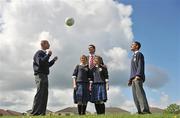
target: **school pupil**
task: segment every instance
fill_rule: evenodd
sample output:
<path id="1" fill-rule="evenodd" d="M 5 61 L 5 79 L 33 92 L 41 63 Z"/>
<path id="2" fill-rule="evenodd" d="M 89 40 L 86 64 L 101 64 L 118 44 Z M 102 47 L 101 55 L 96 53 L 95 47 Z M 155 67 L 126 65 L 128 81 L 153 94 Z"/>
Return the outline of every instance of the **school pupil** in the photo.
<path id="1" fill-rule="evenodd" d="M 72 79 L 73 77 L 73 84 L 74 92 L 73 96 L 74 100 L 74 103 L 77 104 L 78 110 L 79 115 L 85 115 L 86 111 L 87 104 L 90 99 L 89 83 L 90 77 L 91 79 L 90 69 L 88 67 L 87 61 L 87 57 L 84 55 L 83 54 L 80 58 L 80 64 L 79 64 L 76 66 L 74 71 L 73 74 Z"/>
<path id="2" fill-rule="evenodd" d="M 107 100 L 107 90 L 109 90 L 109 79 L 107 67 L 102 66 L 100 62 L 101 62 L 99 55 L 98 57 L 97 55 L 94 59 L 94 64 L 95 66 L 91 69 L 93 77 L 91 81 L 90 82 L 91 97 L 90 101 L 95 104 L 95 107 L 97 114 L 105 114 L 105 104 L 104 104 Z"/>

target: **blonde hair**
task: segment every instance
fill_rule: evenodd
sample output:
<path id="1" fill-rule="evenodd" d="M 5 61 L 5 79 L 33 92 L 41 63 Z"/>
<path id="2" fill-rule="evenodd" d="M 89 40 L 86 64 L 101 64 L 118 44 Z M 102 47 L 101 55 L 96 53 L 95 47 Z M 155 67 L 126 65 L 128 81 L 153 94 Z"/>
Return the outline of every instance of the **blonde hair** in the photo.
<path id="1" fill-rule="evenodd" d="M 81 61 L 82 57 L 83 59 L 84 57 L 87 64 L 87 60 L 88 60 L 86 55 L 81 55 L 80 58 Z"/>
<path id="2" fill-rule="evenodd" d="M 94 59 L 95 60 L 99 61 L 98 62 L 98 64 L 101 64 L 101 57 L 99 56 L 95 56 Z"/>

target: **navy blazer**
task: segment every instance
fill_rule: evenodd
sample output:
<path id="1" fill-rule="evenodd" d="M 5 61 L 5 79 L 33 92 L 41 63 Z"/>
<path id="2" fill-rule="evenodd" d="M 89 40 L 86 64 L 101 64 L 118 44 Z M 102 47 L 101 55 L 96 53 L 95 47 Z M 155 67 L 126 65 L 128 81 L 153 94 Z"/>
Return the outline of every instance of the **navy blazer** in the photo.
<path id="1" fill-rule="evenodd" d="M 132 80 L 137 76 L 139 76 L 143 81 L 144 83 L 145 79 L 145 76 L 144 71 L 145 67 L 145 63 L 143 54 L 141 52 L 137 52 L 137 53 L 133 55 L 131 62 L 131 67 L 130 80 Z"/>
<path id="2" fill-rule="evenodd" d="M 43 50 L 38 50 L 35 54 L 33 59 L 33 63 L 34 75 L 40 74 L 44 74 L 48 75 L 49 73 L 49 67 L 50 67 L 54 64 L 55 60 L 54 59 L 50 61 L 49 62 L 50 55 L 45 53 Z"/>

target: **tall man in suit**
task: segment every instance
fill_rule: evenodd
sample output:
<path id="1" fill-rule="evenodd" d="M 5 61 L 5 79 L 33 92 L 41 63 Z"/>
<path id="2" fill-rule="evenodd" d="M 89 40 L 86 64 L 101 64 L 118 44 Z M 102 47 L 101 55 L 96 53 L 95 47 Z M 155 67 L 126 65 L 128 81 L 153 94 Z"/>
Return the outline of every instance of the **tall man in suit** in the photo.
<path id="1" fill-rule="evenodd" d="M 134 53 L 131 61 L 131 70 L 130 77 L 128 85 L 133 87 L 132 88 L 132 89 L 134 101 L 138 112 L 138 114 L 149 114 L 151 113 L 149 109 L 149 107 L 146 96 L 145 92 L 143 88 L 143 83 L 145 80 L 145 76 L 144 71 L 145 67 L 144 67 L 145 65 L 144 58 L 143 54 L 138 50 L 141 48 L 141 44 L 138 42 L 136 41 L 132 43 L 131 47 L 131 51 Z"/>
<path id="2" fill-rule="evenodd" d="M 87 56 L 89 68 L 91 69 L 95 66 L 94 63 L 94 57 L 98 56 L 100 59 L 100 64 L 105 66 L 103 61 L 102 57 L 95 54 L 96 48 L 93 44 L 90 44 L 88 48 L 89 52 L 89 55 Z"/>
<path id="3" fill-rule="evenodd" d="M 46 114 L 46 110 L 48 98 L 48 79 L 49 69 L 55 62 L 58 58 L 56 57 L 58 56 L 54 57 L 50 62 L 49 59 L 52 54 L 52 51 L 46 51 L 50 46 L 49 42 L 46 40 L 42 40 L 41 43 L 41 50 L 38 50 L 35 54 L 33 60 L 33 66 L 35 78 L 35 80 L 37 87 L 37 92 L 34 98 L 33 108 L 31 114 L 34 115 L 44 115 Z"/>

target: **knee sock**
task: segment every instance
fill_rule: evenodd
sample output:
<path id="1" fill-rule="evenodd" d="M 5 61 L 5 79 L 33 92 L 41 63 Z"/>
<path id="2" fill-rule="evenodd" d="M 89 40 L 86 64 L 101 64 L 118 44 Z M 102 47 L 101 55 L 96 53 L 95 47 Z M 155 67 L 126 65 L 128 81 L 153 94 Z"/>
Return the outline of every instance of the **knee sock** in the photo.
<path id="1" fill-rule="evenodd" d="M 86 111 L 87 105 L 83 105 L 83 109 L 82 114 L 85 115 L 86 113 Z"/>
<path id="2" fill-rule="evenodd" d="M 96 104 L 95 102 L 95 107 L 97 114 L 100 114 L 100 104 Z"/>
<path id="3" fill-rule="evenodd" d="M 104 103 L 99 105 L 101 105 L 101 114 L 105 114 L 105 104 Z"/>
<path id="4" fill-rule="evenodd" d="M 78 105 L 78 112 L 80 116 L 82 113 L 82 105 Z"/>

